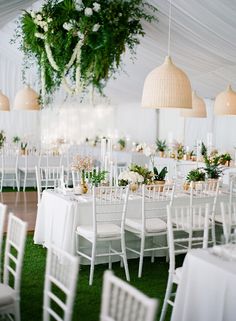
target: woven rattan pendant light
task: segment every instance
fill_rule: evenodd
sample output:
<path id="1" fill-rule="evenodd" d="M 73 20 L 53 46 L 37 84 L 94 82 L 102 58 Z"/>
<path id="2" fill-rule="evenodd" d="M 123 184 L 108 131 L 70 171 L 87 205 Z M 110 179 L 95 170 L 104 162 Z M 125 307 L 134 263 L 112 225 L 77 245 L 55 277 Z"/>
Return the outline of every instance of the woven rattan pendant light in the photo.
<path id="1" fill-rule="evenodd" d="M 10 111 L 9 105 L 9 101 L 8 97 L 4 95 L 1 91 L 0 89 L 0 111 Z"/>
<path id="2" fill-rule="evenodd" d="M 151 71 L 146 78 L 144 84 L 142 100 L 142 107 L 159 108 L 185 108 L 189 109 L 192 108 L 192 93 L 190 81 L 185 73 L 172 62 L 170 55 L 170 41 L 171 19 L 171 11 L 172 5 L 170 0 L 169 19 L 169 26 L 168 49 L 168 54 L 165 59 L 164 63 L 160 66 Z"/>
<path id="3" fill-rule="evenodd" d="M 185 109 L 181 110 L 180 115 L 180 116 L 188 118 L 206 118 L 207 116 L 205 103 L 203 99 L 197 95 L 195 91 L 193 91 L 192 94 L 192 109 Z"/>
<path id="4" fill-rule="evenodd" d="M 227 89 L 219 94 L 217 96 L 215 100 L 214 109 L 215 114 L 220 116 L 229 115 L 236 115 L 236 92 L 232 90 L 231 85 L 229 85 Z"/>
<path id="5" fill-rule="evenodd" d="M 14 110 L 34 110 L 36 111 L 40 109 L 39 98 L 37 93 L 28 85 L 18 91 L 15 97 L 14 104 Z"/>

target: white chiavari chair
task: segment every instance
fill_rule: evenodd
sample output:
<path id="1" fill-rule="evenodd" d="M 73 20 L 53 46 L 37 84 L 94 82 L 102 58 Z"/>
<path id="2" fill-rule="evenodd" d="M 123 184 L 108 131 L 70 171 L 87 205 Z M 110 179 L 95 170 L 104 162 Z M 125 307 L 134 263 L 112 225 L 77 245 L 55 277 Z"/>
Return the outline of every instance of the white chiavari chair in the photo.
<path id="1" fill-rule="evenodd" d="M 11 212 L 9 215 L 6 243 L 5 250 L 5 254 L 3 274 L 3 283 L 0 283 L 0 315 L 8 316 L 13 315 L 15 321 L 20 321 L 20 291 L 21 275 L 24 252 L 27 229 L 27 223 L 14 216 Z"/>
<path id="2" fill-rule="evenodd" d="M 154 321 L 156 316 L 158 301 L 150 298 L 129 284 L 121 280 L 112 273 L 112 271 L 105 271 L 103 281 L 102 301 L 101 306 L 100 321 Z"/>
<path id="3" fill-rule="evenodd" d="M 221 202 L 221 218 L 218 214 L 216 223 L 222 225 L 224 238 L 224 243 L 228 243 L 230 242 L 231 234 L 234 229 L 236 229 L 236 202 L 227 203 L 225 202 Z"/>
<path id="4" fill-rule="evenodd" d="M 113 173 L 112 177 L 113 175 L 114 185 L 117 186 L 118 186 L 118 178 L 120 174 L 121 173 L 127 170 L 128 168 L 126 164 L 124 164 L 126 163 L 122 164 L 117 163 L 113 165 L 111 170 Z"/>
<path id="5" fill-rule="evenodd" d="M 43 321 L 48 321 L 52 319 L 59 321 L 70 321 L 72 317 L 73 307 L 75 296 L 77 280 L 78 276 L 79 264 L 79 258 L 72 255 L 52 245 L 48 248 L 47 258 L 44 291 L 43 314 Z"/>
<path id="6" fill-rule="evenodd" d="M 35 166 L 37 166 L 38 162 L 38 156 L 31 152 L 26 149 L 26 150 L 25 154 L 20 156 L 19 161 L 19 167 L 20 173 L 23 173 L 23 191 L 25 191 L 26 186 L 27 182 L 31 182 L 35 187 Z"/>
<path id="7" fill-rule="evenodd" d="M 177 205 L 167 206 L 167 225 L 168 235 L 169 257 L 169 273 L 166 291 L 161 314 L 160 321 L 164 321 L 168 305 L 174 306 L 174 302 L 171 298 L 174 294 L 172 290 L 174 284 L 178 285 L 181 277 L 182 268 L 176 268 L 175 260 L 175 256 L 179 254 L 185 254 L 192 248 L 200 247 L 207 248 L 208 242 L 209 216 L 209 204 L 197 204 L 190 207 L 187 200 L 186 204 L 181 206 Z"/>
<path id="8" fill-rule="evenodd" d="M 163 185 L 143 185 L 142 188 L 141 215 L 141 217 L 137 218 L 126 218 L 125 229 L 129 232 L 133 234 L 140 239 L 140 249 L 134 248 L 127 246 L 127 250 L 139 255 L 139 266 L 138 277 L 141 277 L 142 273 L 144 253 L 148 252 L 152 252 L 152 262 L 154 262 L 154 257 L 155 251 L 161 251 L 169 249 L 165 244 L 161 244 L 158 238 L 162 237 L 167 235 L 166 214 L 166 204 L 172 204 L 174 193 L 175 188 L 174 184 L 167 184 L 167 183 Z M 145 243 L 148 238 L 153 242 L 147 247 L 145 247 Z"/>
<path id="9" fill-rule="evenodd" d="M 95 261 L 96 257 L 100 257 L 109 256 L 109 270 L 112 266 L 112 256 L 120 256 L 123 261 L 125 270 L 126 278 L 129 282 L 129 273 L 126 252 L 124 228 L 128 195 L 128 188 L 120 187 L 93 187 L 93 225 L 78 225 L 76 232 L 76 251 L 78 255 L 87 258 L 91 263 L 90 270 L 89 285 L 92 285 L 93 281 L 94 269 Z M 92 246 L 91 255 L 85 253 L 80 245 L 80 238 L 86 239 Z M 97 247 L 100 242 L 108 242 L 108 252 L 97 253 Z M 112 246 L 112 241 L 120 241 L 121 245 L 121 250 L 115 250 Z"/>
<path id="10" fill-rule="evenodd" d="M 0 282 L 1 280 L 1 268 L 2 264 L 1 266 L 2 259 L 1 261 L 2 254 L 2 250 L 3 246 L 2 245 L 4 229 L 4 225 L 6 216 L 7 206 L 1 203 L 0 204 Z"/>
<path id="11" fill-rule="evenodd" d="M 1 192 L 4 185 L 4 183 L 9 183 L 9 181 L 12 185 L 14 189 L 16 185 L 18 192 L 20 189 L 20 178 L 18 166 L 19 156 L 19 152 L 14 149 L 1 149 L 0 152 L 0 192 Z"/>
<path id="12" fill-rule="evenodd" d="M 54 188 L 60 185 L 61 182 L 64 182 L 64 169 L 62 166 L 54 167 L 48 167 L 50 166 L 44 167 L 37 167 L 36 165 L 35 170 L 36 176 L 37 190 L 38 198 L 38 202 L 39 204 L 41 198 L 41 194 L 43 189 Z"/>
<path id="13" fill-rule="evenodd" d="M 216 243 L 215 226 L 215 222 L 216 208 L 219 191 L 219 188 L 220 180 L 208 180 L 205 182 L 196 182 L 195 184 L 191 183 L 190 188 L 190 206 L 200 203 L 208 203 L 210 207 L 210 222 L 209 227 L 211 230 L 212 239 L 209 241 L 215 245 Z"/>

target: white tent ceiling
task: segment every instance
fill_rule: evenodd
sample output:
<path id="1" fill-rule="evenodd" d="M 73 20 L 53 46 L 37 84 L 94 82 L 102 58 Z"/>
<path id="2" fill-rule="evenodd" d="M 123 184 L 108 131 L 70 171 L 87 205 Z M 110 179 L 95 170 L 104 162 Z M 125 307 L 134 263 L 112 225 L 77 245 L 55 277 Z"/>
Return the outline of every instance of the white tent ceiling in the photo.
<path id="1" fill-rule="evenodd" d="M 185 70 L 191 80 L 192 86 L 202 96 L 212 98 L 229 84 L 230 82 L 236 90 L 236 1 L 232 0 L 172 0 L 172 7 L 171 55 L 175 63 L 180 67 Z M 118 74 L 115 80 L 110 81 L 107 88 L 107 95 L 116 102 L 131 101 L 141 101 L 142 88 L 145 77 L 153 68 L 162 63 L 167 51 L 168 27 L 168 20 L 169 0 L 152 0 L 148 1 L 159 8 L 157 15 L 159 22 L 150 24 L 145 23 L 146 36 L 142 39 L 137 51 L 137 58 L 133 64 L 127 55 L 124 60 L 124 67 L 125 73 Z M 12 80 L 9 79 L 7 83 L 4 74 L 4 67 L 9 61 L 13 63 L 8 68 L 12 67 L 20 69 L 21 60 L 19 52 L 13 46 L 9 45 L 9 40 L 12 36 L 14 28 L 14 24 L 12 20 L 18 16 L 21 9 L 26 9 L 35 1 L 23 0 L 4 1 L 0 0 L 0 87 L 4 87 L 7 92 L 7 87 L 12 85 Z"/>

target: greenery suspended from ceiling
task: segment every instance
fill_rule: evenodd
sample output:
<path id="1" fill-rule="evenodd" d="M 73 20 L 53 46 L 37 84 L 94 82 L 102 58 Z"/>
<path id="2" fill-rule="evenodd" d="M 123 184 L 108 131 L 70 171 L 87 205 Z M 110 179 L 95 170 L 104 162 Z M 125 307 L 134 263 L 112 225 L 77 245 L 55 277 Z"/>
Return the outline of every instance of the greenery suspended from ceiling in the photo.
<path id="1" fill-rule="evenodd" d="M 141 0 L 65 0 L 61 1 L 47 0 L 38 11 L 24 11 L 18 22 L 14 40 L 20 39 L 20 48 L 25 54 L 24 70 L 29 67 L 29 63 L 37 64 L 41 86 L 41 96 L 45 102 L 62 84 L 69 94 L 81 93 L 88 87 L 96 88 L 102 94 L 107 81 L 121 66 L 121 57 L 127 47 L 132 52 L 132 58 L 135 54 L 135 50 L 141 36 L 145 34 L 142 24 L 144 20 L 150 22 L 154 20 L 157 9 L 145 1 Z"/>

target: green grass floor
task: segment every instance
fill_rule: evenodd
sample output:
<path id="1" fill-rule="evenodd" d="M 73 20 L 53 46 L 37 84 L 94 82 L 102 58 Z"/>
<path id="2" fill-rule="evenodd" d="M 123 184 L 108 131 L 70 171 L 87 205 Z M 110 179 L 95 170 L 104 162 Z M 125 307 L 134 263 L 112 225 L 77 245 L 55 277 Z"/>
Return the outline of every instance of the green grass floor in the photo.
<path id="1" fill-rule="evenodd" d="M 38 321 L 42 320 L 43 291 L 46 255 L 46 250 L 42 246 L 34 245 L 32 235 L 28 235 L 27 239 L 24 262 L 23 268 L 21 294 L 21 309 L 22 321 Z M 109 267 L 105 264 L 95 266 L 94 282 L 92 286 L 88 286 L 89 269 L 89 265 L 81 265 L 79 275 L 76 298 L 74 307 L 73 320 L 82 321 L 99 321 L 101 293 L 102 289 L 103 273 Z M 138 259 L 133 259 L 128 261 L 131 280 L 131 284 L 150 297 L 159 299 L 159 309 L 157 319 L 158 320 L 166 287 L 168 272 L 168 263 L 166 263 L 164 258 L 156 258 L 154 263 L 150 263 L 150 258 L 146 258 L 144 262 L 143 271 L 143 275 L 141 279 L 137 278 L 138 266 Z M 113 263 L 113 270 L 116 276 L 125 279 L 125 274 L 119 263 Z M 177 262 L 178 266 L 182 265 L 183 257 L 178 257 Z M 166 320 L 170 320 L 170 310 L 169 312 Z"/>

